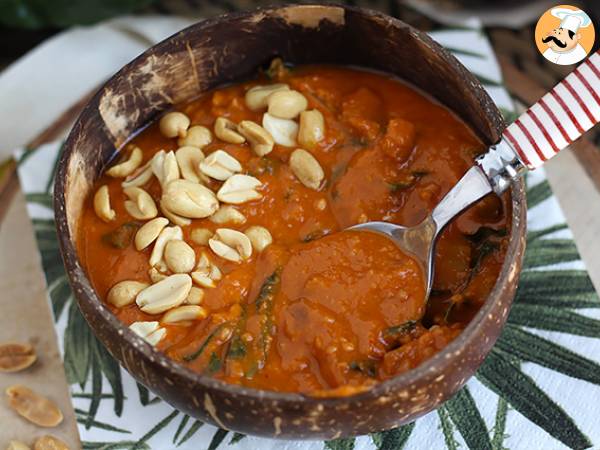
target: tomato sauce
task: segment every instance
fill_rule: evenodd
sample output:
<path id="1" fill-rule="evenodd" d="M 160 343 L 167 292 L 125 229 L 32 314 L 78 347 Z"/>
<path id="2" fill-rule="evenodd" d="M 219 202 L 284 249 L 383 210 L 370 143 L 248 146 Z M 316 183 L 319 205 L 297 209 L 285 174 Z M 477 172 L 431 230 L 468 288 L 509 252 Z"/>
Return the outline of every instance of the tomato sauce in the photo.
<path id="1" fill-rule="evenodd" d="M 434 285 L 429 301 L 425 305 L 423 277 L 418 264 L 383 237 L 369 232 L 339 232 L 350 225 L 371 220 L 383 220 L 409 226 L 418 225 L 466 171 L 485 147 L 452 112 L 408 85 L 388 75 L 335 66 L 302 66 L 284 70 L 210 92 L 176 109 L 186 114 L 194 125 L 204 125 L 212 131 L 216 117 L 226 117 L 235 122 L 252 120 L 260 124 L 263 111 L 251 111 L 244 102 L 245 92 L 254 85 L 283 82 L 307 97 L 309 109 L 318 109 L 325 118 L 325 137 L 310 151 L 324 170 L 326 183 L 317 191 L 300 183 L 287 165 L 292 148 L 275 145 L 273 152 L 259 158 L 247 144 L 228 144 L 216 138 L 202 150 L 205 156 L 220 148 L 237 159 L 245 172 L 261 180 L 261 198 L 235 206 L 248 220 L 242 225 L 226 227 L 242 231 L 255 224 L 268 228 L 274 243 L 239 264 L 211 255 L 223 275 L 214 288 L 205 288 L 201 305 L 207 312 L 205 319 L 161 325 L 168 331 L 156 348 L 193 370 L 230 382 L 268 390 L 301 392 L 316 395 L 348 395 L 413 368 L 443 348 L 461 332 L 482 305 L 497 279 L 506 250 L 510 213 L 508 197 L 488 196 L 457 218 L 445 229 L 436 248 Z M 106 224 L 95 215 L 92 198 L 88 199 L 79 230 L 78 247 L 80 258 L 98 295 L 105 300 L 110 287 L 125 279 L 150 283 L 149 256 L 153 247 L 138 251 L 130 241 L 139 224 L 125 210 L 122 180 L 103 176 L 97 185 L 107 185 L 116 219 Z M 164 138 L 155 122 L 130 141 L 142 150 L 144 164 L 159 150 L 178 150 L 177 139 Z M 141 321 L 160 321 L 162 316 L 143 313 L 135 302 L 124 307 L 107 306 L 127 325 Z M 191 231 L 200 227 L 212 230 L 222 227 L 207 219 L 194 219 L 191 225 L 182 227 L 184 239 L 198 254 L 211 250 L 190 240 Z M 155 177 L 143 187 L 159 204 L 161 188 Z M 210 180 L 207 186 L 217 189 L 221 182 Z"/>

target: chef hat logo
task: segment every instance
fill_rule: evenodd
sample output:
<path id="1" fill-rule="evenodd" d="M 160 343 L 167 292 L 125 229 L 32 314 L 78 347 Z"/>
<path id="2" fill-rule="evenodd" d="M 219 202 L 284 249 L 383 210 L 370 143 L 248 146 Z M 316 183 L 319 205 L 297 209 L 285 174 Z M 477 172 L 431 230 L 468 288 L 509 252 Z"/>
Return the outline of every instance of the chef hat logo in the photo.
<path id="1" fill-rule="evenodd" d="M 535 44 L 542 55 L 549 61 L 555 64 L 564 65 L 576 64 L 585 59 L 594 46 L 595 32 L 594 25 L 590 17 L 585 11 L 570 5 L 556 5 L 545 12 L 538 21 L 535 32 Z"/>
<path id="2" fill-rule="evenodd" d="M 583 28 L 588 27 L 591 23 L 591 19 L 584 11 L 580 10 L 575 10 L 564 8 L 559 7 L 551 9 L 551 15 L 561 20 L 559 27 L 577 33 L 579 28 Z"/>

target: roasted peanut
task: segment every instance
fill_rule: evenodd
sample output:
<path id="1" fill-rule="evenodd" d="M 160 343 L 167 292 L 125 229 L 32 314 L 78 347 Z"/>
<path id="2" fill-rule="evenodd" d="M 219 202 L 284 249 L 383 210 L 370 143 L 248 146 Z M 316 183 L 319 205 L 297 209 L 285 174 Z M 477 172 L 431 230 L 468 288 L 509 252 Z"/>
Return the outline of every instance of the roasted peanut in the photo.
<path id="1" fill-rule="evenodd" d="M 33 450 L 69 450 L 69 447 L 62 440 L 50 435 L 46 435 L 39 438 L 35 441 Z"/>
<path id="2" fill-rule="evenodd" d="M 272 237 L 269 231 L 265 228 L 261 226 L 250 226 L 244 233 L 249 239 L 253 247 L 257 252 L 261 252 L 268 246 L 272 243 Z"/>
<path id="3" fill-rule="evenodd" d="M 153 174 L 152 167 L 152 159 L 143 166 L 138 169 L 125 179 L 121 184 L 122 188 L 135 187 L 140 187 L 147 183 L 151 179 Z"/>
<path id="4" fill-rule="evenodd" d="M 225 205 L 220 207 L 209 219 L 216 224 L 224 224 L 228 223 L 237 224 L 242 224 L 246 222 L 246 217 L 239 211 L 233 207 Z"/>
<path id="5" fill-rule="evenodd" d="M 204 292 L 202 289 L 195 286 L 192 286 L 189 293 L 184 302 L 184 304 L 194 305 L 198 305 L 202 303 L 204 296 Z"/>
<path id="6" fill-rule="evenodd" d="M 183 217 L 190 218 L 202 218 L 210 216 L 218 209 L 219 205 L 217 199 L 212 191 L 203 185 L 186 180 L 176 180 L 167 184 L 162 195 L 161 204 L 170 211 Z"/>
<path id="7" fill-rule="evenodd" d="M 256 189 L 262 185 L 260 181 L 252 176 L 237 174 L 226 180 L 217 193 L 217 199 L 225 203 L 236 204 L 240 204 L 263 197 Z"/>
<path id="8" fill-rule="evenodd" d="M 175 274 L 169 276 L 163 280 L 146 288 L 139 293 L 136 298 L 136 302 L 142 311 L 151 314 L 158 314 L 180 305 L 187 297 L 192 286 L 192 280 L 188 274 Z"/>
<path id="9" fill-rule="evenodd" d="M 213 234 L 211 230 L 204 228 L 196 228 L 191 231 L 190 235 L 190 239 L 195 243 L 202 245 L 208 245 L 208 241 Z"/>
<path id="10" fill-rule="evenodd" d="M 190 146 L 185 146 L 179 148 L 175 153 L 176 158 L 182 178 L 186 180 L 198 183 L 205 183 L 207 178 L 199 172 L 199 165 L 205 159 L 203 152 L 198 148 Z"/>
<path id="11" fill-rule="evenodd" d="M 200 286 L 208 288 L 215 288 L 215 281 L 222 279 L 222 274 L 219 268 L 213 263 L 205 252 L 202 252 L 199 259 L 198 264 L 194 272 L 191 273 L 192 280 Z"/>
<path id="12" fill-rule="evenodd" d="M 162 189 L 170 182 L 179 179 L 180 175 L 179 169 L 176 157 L 173 151 L 167 152 L 161 150 L 155 154 L 151 162 L 151 167 L 153 172 L 159 181 Z"/>
<path id="13" fill-rule="evenodd" d="M 13 385 L 6 389 L 6 394 L 8 397 L 9 406 L 20 415 L 29 421 L 41 427 L 54 427 L 60 424 L 63 419 L 63 414 L 54 402 L 38 394 L 32 390 L 22 385 Z"/>
<path id="14" fill-rule="evenodd" d="M 162 323 L 170 324 L 177 323 L 184 321 L 196 320 L 206 318 L 208 313 L 203 307 L 196 305 L 183 305 L 168 311 L 164 314 L 161 320 Z"/>
<path id="15" fill-rule="evenodd" d="M 179 138 L 177 143 L 181 147 L 190 146 L 202 149 L 206 146 L 212 142 L 212 135 L 209 129 L 203 126 L 197 125 L 188 128 L 186 136 L 182 138 Z"/>
<path id="16" fill-rule="evenodd" d="M 237 127 L 235 123 L 230 120 L 223 117 L 220 117 L 216 119 L 214 127 L 214 132 L 217 138 L 225 142 L 233 144 L 240 144 L 244 143 L 246 139 L 237 131 Z"/>
<path id="17" fill-rule="evenodd" d="M 212 153 L 204 160 L 200 162 L 199 167 L 202 173 L 212 178 L 223 181 L 227 179 L 236 173 L 241 172 L 242 167 L 238 160 L 224 151 L 222 150 L 217 150 Z"/>
<path id="18" fill-rule="evenodd" d="M 259 156 L 263 156 L 269 153 L 273 150 L 274 142 L 273 137 L 262 127 L 254 122 L 246 120 L 239 123 L 238 128 L 238 132 L 243 135 L 248 142 L 255 153 Z"/>
<path id="19" fill-rule="evenodd" d="M 317 143 L 324 139 L 325 133 L 325 125 L 324 118 L 321 112 L 315 109 L 307 111 L 303 111 L 300 115 L 300 123 L 297 140 L 300 145 L 309 149 L 313 149 Z"/>
<path id="20" fill-rule="evenodd" d="M 167 276 L 159 271 L 156 267 L 151 267 L 148 272 L 150 278 L 152 283 L 154 284 L 165 279 Z"/>
<path id="21" fill-rule="evenodd" d="M 248 90 L 245 95 L 245 101 L 248 108 L 253 111 L 256 111 L 267 107 L 268 97 L 272 94 L 279 91 L 285 91 L 289 90 L 289 85 L 282 83 L 275 83 L 277 84 L 255 86 Z"/>
<path id="22" fill-rule="evenodd" d="M 196 261 L 194 250 L 183 240 L 172 240 L 167 242 L 164 253 L 164 259 L 169 269 L 174 273 L 190 273 L 194 268 Z"/>
<path id="23" fill-rule="evenodd" d="M 148 287 L 147 283 L 130 280 L 125 280 L 114 285 L 109 291 L 107 295 L 107 302 L 117 307 L 122 307 L 134 303 L 137 295 L 144 289 Z"/>
<path id="24" fill-rule="evenodd" d="M 36 360 L 36 354 L 33 348 L 30 344 L 20 343 L 4 343 L 0 345 L 0 372 L 17 372 L 25 369 L 31 366 Z"/>
<path id="25" fill-rule="evenodd" d="M 275 143 L 283 146 L 292 147 L 296 145 L 296 140 L 298 133 L 298 125 L 295 121 L 287 119 L 282 119 L 274 116 L 266 112 L 263 116 L 262 124 L 264 128 L 273 138 Z"/>
<path id="26" fill-rule="evenodd" d="M 268 106 L 268 113 L 276 117 L 284 119 L 293 119 L 299 115 L 302 111 L 306 110 L 308 103 L 305 97 L 300 92 L 293 90 L 289 90 L 287 91 L 282 91 L 276 92 L 270 95 L 267 100 Z"/>
<path id="27" fill-rule="evenodd" d="M 172 227 L 168 227 L 163 229 L 158 236 L 152 252 L 150 258 L 149 263 L 151 267 L 157 266 L 162 259 L 163 261 L 164 251 L 167 243 L 172 240 L 183 240 L 183 234 L 182 229 L 178 226 L 174 226 Z"/>
<path id="28" fill-rule="evenodd" d="M 163 229 L 167 226 L 169 222 L 166 218 L 162 217 L 157 217 L 147 222 L 141 227 L 140 227 L 135 236 L 135 246 L 138 251 L 142 250 L 149 246 L 151 243 L 155 241 Z"/>
<path id="29" fill-rule="evenodd" d="M 184 139 L 187 135 L 187 131 L 190 125 L 190 119 L 184 114 L 180 112 L 169 112 L 162 117 L 159 122 L 159 128 L 164 137 L 171 138 L 179 137 Z"/>
<path id="30" fill-rule="evenodd" d="M 302 149 L 296 149 L 290 156 L 289 164 L 292 171 L 303 185 L 311 189 L 318 190 L 321 186 L 325 176 L 324 172 L 319 163 L 310 153 Z"/>
<path id="31" fill-rule="evenodd" d="M 209 245 L 215 254 L 227 260 L 234 262 L 241 262 L 241 261 L 249 258 L 252 254 L 252 246 L 248 237 L 244 234 L 238 231 L 224 228 L 216 229 L 215 235 L 209 240 Z"/>
<path id="32" fill-rule="evenodd" d="M 135 322 L 128 327 L 136 334 L 142 338 L 151 345 L 155 346 L 163 339 L 166 334 L 166 329 L 159 326 L 159 322 L 155 321 L 148 321 L 144 322 Z"/>
<path id="33" fill-rule="evenodd" d="M 185 226 L 189 226 L 191 223 L 191 219 L 180 216 L 174 213 L 165 207 L 164 203 L 161 198 L 160 207 L 162 212 L 165 217 L 169 219 L 170 222 L 181 227 Z"/>
<path id="34" fill-rule="evenodd" d="M 133 174 L 136 169 L 142 164 L 143 154 L 140 148 L 134 145 L 129 155 L 128 159 L 122 162 L 118 163 L 110 168 L 104 173 L 109 176 L 115 178 L 123 178 Z"/>
<path id="35" fill-rule="evenodd" d="M 109 190 L 107 185 L 103 185 L 97 190 L 95 194 L 93 203 L 95 212 L 98 217 L 105 222 L 109 222 L 115 219 L 116 215 L 115 211 L 111 208 L 110 203 L 110 197 Z"/>
<path id="36" fill-rule="evenodd" d="M 125 201 L 125 208 L 130 215 L 136 219 L 141 220 L 146 220 L 154 218 L 158 214 L 158 210 L 154 201 L 150 195 L 140 187 L 130 187 L 123 190 L 124 194 L 130 199 Z"/>

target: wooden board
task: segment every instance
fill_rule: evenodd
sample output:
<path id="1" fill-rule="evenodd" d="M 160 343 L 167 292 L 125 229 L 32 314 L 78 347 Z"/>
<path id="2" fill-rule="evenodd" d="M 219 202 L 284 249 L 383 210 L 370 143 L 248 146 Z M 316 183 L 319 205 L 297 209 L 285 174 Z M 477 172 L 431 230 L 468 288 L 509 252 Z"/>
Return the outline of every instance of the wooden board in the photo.
<path id="1" fill-rule="evenodd" d="M 5 448 L 11 439 L 17 439 L 29 444 L 33 444 L 34 439 L 45 434 L 52 434 L 62 439 L 74 450 L 81 447 L 74 414 L 69 397 L 69 388 L 67 384 L 46 293 L 45 281 L 31 223 L 25 207 L 25 200 L 20 190 L 15 189 L 12 201 L 0 226 L 0 311 L 0 342 L 11 341 L 30 342 L 36 349 L 39 359 L 32 367 L 22 372 L 11 374 L 0 373 L 0 391 L 3 397 L 0 403 L 0 448 Z M 5 389 L 12 384 L 23 384 L 46 396 L 58 404 L 65 417 L 64 422 L 55 429 L 43 429 L 29 423 L 8 408 L 4 393 Z"/>

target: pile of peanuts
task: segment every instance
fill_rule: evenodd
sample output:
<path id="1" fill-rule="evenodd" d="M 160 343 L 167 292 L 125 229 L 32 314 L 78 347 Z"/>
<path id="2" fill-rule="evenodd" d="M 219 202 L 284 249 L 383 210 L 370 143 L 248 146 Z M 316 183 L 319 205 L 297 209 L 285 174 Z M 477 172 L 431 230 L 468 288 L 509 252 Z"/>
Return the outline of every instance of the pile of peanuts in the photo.
<path id="1" fill-rule="evenodd" d="M 22 384 L 16 384 L 8 387 L 5 391 L 7 403 L 11 409 L 24 419 L 40 428 L 53 428 L 59 426 L 63 420 L 63 415 L 60 409 L 53 401 Z M 34 365 L 38 359 L 34 348 L 29 343 L 11 342 L 0 343 L 0 374 L 19 374 Z M 51 435 L 44 435 L 37 438 L 33 444 L 33 450 L 69 450 L 68 446 L 60 439 Z M 5 450 L 30 450 L 30 446 L 20 441 L 11 440 Z M 1 427 L 0 430 L 6 431 Z"/>
<path id="2" fill-rule="evenodd" d="M 177 151 L 159 151 L 143 166 L 143 151 L 138 147 L 130 146 L 128 155 L 106 171 L 107 176 L 123 179 L 121 185 L 127 198 L 124 205 L 127 212 L 134 219 L 145 222 L 137 232 L 134 241 L 137 250 L 141 251 L 153 245 L 149 260 L 149 274 L 152 284 L 133 280 L 121 281 L 111 288 L 106 300 L 117 308 L 135 303 L 144 312 L 161 316 L 159 321 L 134 322 L 129 328 L 152 345 L 158 344 L 167 334 L 163 324 L 184 324 L 206 318 L 208 313 L 201 305 L 205 289 L 215 288 L 223 273 L 213 261 L 208 250 L 226 260 L 239 263 L 249 259 L 253 252 L 261 252 L 272 243 L 272 236 L 266 228 L 254 225 L 242 232 L 231 228 L 218 228 L 214 233 L 207 228 L 194 228 L 189 237 L 194 243 L 208 247 L 198 257 L 190 245 L 184 241 L 182 227 L 190 226 L 193 219 L 209 218 L 213 223 L 239 225 L 246 222 L 245 216 L 234 206 L 262 198 L 261 181 L 247 174 L 239 161 L 221 148 L 205 156 L 203 149 L 213 141 L 213 134 L 221 142 L 240 145 L 246 144 L 261 158 L 272 151 L 275 144 L 295 148 L 289 156 L 289 167 L 299 182 L 310 189 L 318 190 L 324 185 L 325 173 L 317 160 L 307 149 L 312 149 L 325 137 L 325 124 L 323 114 L 316 109 L 308 110 L 308 102 L 302 93 L 291 89 L 286 83 L 254 86 L 245 93 L 245 103 L 251 111 L 265 110 L 261 125 L 247 119 L 236 123 L 222 116 L 215 120 L 212 131 L 204 126 L 192 125 L 189 117 L 180 112 L 169 112 L 160 119 L 159 128 L 164 137 L 177 139 Z M 111 206 L 108 185 L 103 185 L 94 194 L 94 210 L 101 221 L 110 222 L 117 218 Z M 161 187 L 161 197 L 158 205 L 143 186 L 155 176 Z M 223 182 L 215 193 L 207 185 L 211 179 Z"/>

